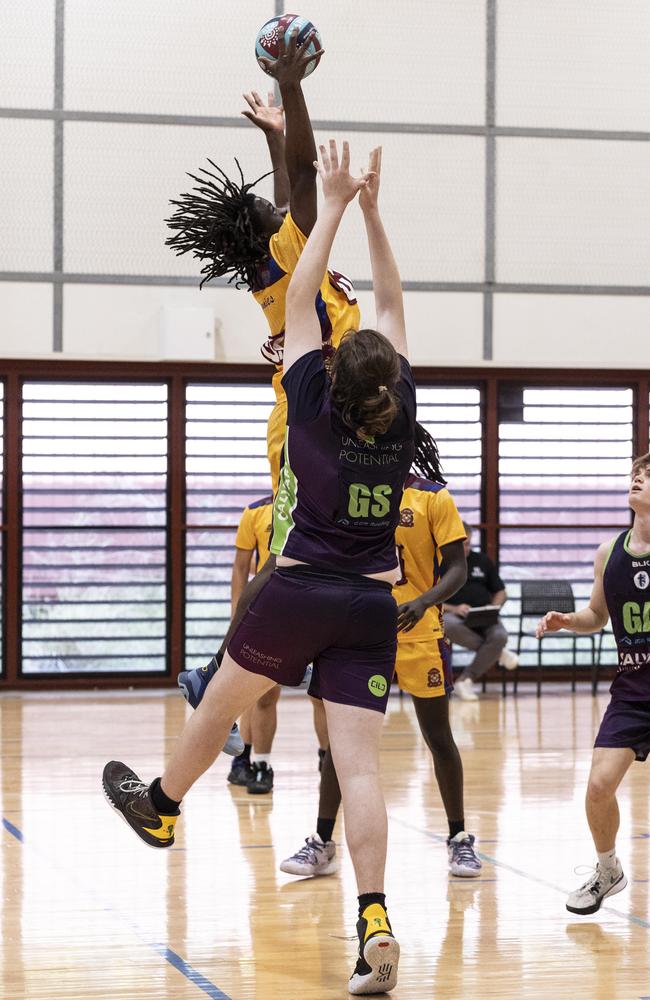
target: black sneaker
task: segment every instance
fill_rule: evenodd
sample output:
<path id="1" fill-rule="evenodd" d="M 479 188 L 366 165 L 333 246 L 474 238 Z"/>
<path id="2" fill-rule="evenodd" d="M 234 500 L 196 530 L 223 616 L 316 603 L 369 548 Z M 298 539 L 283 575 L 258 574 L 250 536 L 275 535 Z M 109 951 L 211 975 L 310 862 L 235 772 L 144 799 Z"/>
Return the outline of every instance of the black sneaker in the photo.
<path id="1" fill-rule="evenodd" d="M 241 786 L 248 786 L 254 777 L 254 770 L 249 760 L 236 758 L 233 762 L 229 773 L 227 777 L 228 782 L 234 785 Z"/>
<path id="2" fill-rule="evenodd" d="M 265 762 L 255 762 L 251 764 L 253 774 L 247 788 L 248 794 L 267 794 L 273 790 L 273 769 Z"/>
<path id="3" fill-rule="evenodd" d="M 110 761 L 104 768 L 102 780 L 104 791 L 112 807 L 120 813 L 123 818 L 139 837 L 147 844 L 155 848 L 165 848 L 173 845 L 175 824 L 180 813 L 180 809 L 171 815 L 161 815 L 154 807 L 150 793 L 150 786 L 141 781 L 137 775 L 122 762 Z"/>
<path id="4" fill-rule="evenodd" d="M 378 994 L 388 992 L 396 986 L 398 965 L 400 950 L 399 945 L 393 935 L 385 909 L 377 902 L 366 907 L 357 923 L 357 931 L 359 939 L 359 955 L 355 969 L 349 982 L 348 989 L 352 995 Z"/>

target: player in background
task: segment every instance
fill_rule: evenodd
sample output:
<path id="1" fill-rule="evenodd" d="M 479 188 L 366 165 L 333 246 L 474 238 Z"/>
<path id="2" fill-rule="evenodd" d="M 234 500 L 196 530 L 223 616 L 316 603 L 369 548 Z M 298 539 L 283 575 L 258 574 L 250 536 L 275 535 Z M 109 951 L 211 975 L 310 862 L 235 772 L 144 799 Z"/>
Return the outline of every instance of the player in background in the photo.
<path id="1" fill-rule="evenodd" d="M 311 34 L 299 45 L 294 31 L 275 62 L 264 60 L 268 73 L 277 80 L 283 105 L 264 105 L 256 91 L 244 96 L 250 108 L 242 113 L 264 132 L 276 178 L 276 205 L 252 193 L 260 179 L 250 184 L 232 179 L 212 163 L 216 173 L 202 169 L 196 188 L 171 202 L 177 208 L 167 223 L 174 233 L 166 242 L 179 254 L 190 252 L 204 263 L 202 284 L 220 275 L 247 288 L 263 310 L 269 326 L 269 336 L 262 348 L 262 355 L 277 368 L 272 379 L 277 401 L 269 419 L 267 438 L 273 493 L 277 488 L 281 453 L 286 425 L 286 397 L 282 387 L 283 353 L 287 291 L 292 274 L 317 218 L 316 151 L 312 128 L 301 85 L 305 65 L 322 57 L 324 50 L 307 55 Z M 325 271 L 315 298 L 324 356 L 329 362 L 343 335 L 360 327 L 360 316 L 351 281 L 336 271 Z M 286 119 L 286 137 L 282 128 Z"/>
<path id="2" fill-rule="evenodd" d="M 280 686 L 276 685 L 245 712 L 239 721 L 240 732 L 244 743 L 244 751 L 234 758 L 227 779 L 231 784 L 245 786 L 249 794 L 266 794 L 273 790 L 273 769 L 270 763 L 272 747 L 277 725 L 277 704 L 280 694 Z M 255 574 L 260 571 L 270 556 L 270 538 L 272 526 L 273 497 L 269 495 L 255 501 L 244 509 L 237 531 L 231 582 L 231 606 L 233 614 L 251 573 Z M 254 761 L 251 763 L 251 749 L 254 749 Z"/>
<path id="3" fill-rule="evenodd" d="M 269 335 L 261 350 L 264 358 L 276 366 L 272 381 L 276 399 L 267 427 L 267 445 L 273 492 L 277 489 L 281 454 L 286 428 L 287 402 L 282 385 L 286 295 L 290 280 L 317 217 L 316 152 L 313 132 L 301 85 L 305 65 L 323 55 L 324 49 L 315 55 L 307 55 L 311 34 L 299 46 L 294 32 L 276 62 L 266 61 L 268 73 L 276 78 L 283 103 L 279 108 L 270 100 L 266 106 L 256 91 L 244 96 L 249 108 L 242 113 L 264 132 L 274 172 L 276 206 L 252 193 L 257 182 L 246 184 L 240 172 L 239 182 L 231 179 L 212 163 L 216 173 L 202 169 L 196 188 L 171 202 L 177 209 L 167 223 L 175 234 L 166 241 L 178 254 L 191 253 L 204 263 L 202 284 L 215 277 L 229 275 L 231 281 L 248 288 L 268 319 Z M 339 272 L 325 269 L 314 301 L 320 329 L 323 355 L 329 366 L 343 335 L 360 327 L 360 315 L 352 282 Z M 189 704 L 195 708 L 218 666 L 235 627 L 275 563 L 272 556 L 263 571 L 248 584 L 218 653 L 205 667 L 180 673 L 178 682 Z"/>
<path id="4" fill-rule="evenodd" d="M 593 875 L 567 898 L 566 909 L 583 916 L 598 911 L 604 899 L 625 889 L 627 880 L 616 852 L 616 838 L 620 822 L 616 791 L 633 761 L 645 761 L 650 750 L 650 453 L 633 461 L 628 502 L 634 514 L 632 527 L 600 545 L 595 558 L 593 587 L 588 607 L 569 614 L 550 611 L 539 621 L 536 632 L 538 638 L 565 629 L 581 634 L 598 633 L 611 620 L 618 653 L 618 668 L 610 689 L 611 697 L 595 740 L 586 795 L 586 814 L 597 854 L 597 864 Z"/>
<path id="5" fill-rule="evenodd" d="M 449 834 L 447 842 L 450 874 L 461 877 L 480 876 L 481 862 L 475 851 L 475 837 L 465 831 L 462 761 L 450 727 L 449 714 L 449 694 L 453 688 L 448 644 L 445 639 L 441 606 L 466 580 L 465 530 L 452 496 L 446 488 L 434 447 L 429 450 L 435 461 L 417 455 L 413 466 L 427 477 L 409 474 L 400 506 L 400 519 L 396 534 L 401 574 L 392 591 L 398 606 L 398 640 L 396 672 L 400 688 L 411 695 L 422 735 L 432 755 L 435 773 L 448 822 Z M 331 874 L 337 870 L 336 847 L 332 837 L 341 797 L 332 757 L 328 751 L 323 761 L 316 831 L 295 854 L 281 863 L 280 869 L 288 873 L 302 876 Z"/>
<path id="6" fill-rule="evenodd" d="M 242 752 L 234 757 L 227 780 L 232 784 L 246 787 L 249 794 L 264 794 L 270 792 L 274 785 L 274 774 L 270 762 L 272 747 L 277 725 L 277 704 L 282 689 L 277 684 L 241 717 L 239 724 L 244 746 Z M 272 528 L 273 497 L 269 495 L 250 504 L 243 512 L 237 531 L 231 582 L 231 606 L 233 615 L 239 599 L 251 575 L 261 571 L 270 556 L 270 539 Z M 319 743 L 318 758 L 320 771 L 328 743 L 326 723 L 321 699 L 312 698 L 315 730 Z M 309 670 L 303 683 L 307 686 Z M 251 749 L 254 755 L 251 763 Z"/>

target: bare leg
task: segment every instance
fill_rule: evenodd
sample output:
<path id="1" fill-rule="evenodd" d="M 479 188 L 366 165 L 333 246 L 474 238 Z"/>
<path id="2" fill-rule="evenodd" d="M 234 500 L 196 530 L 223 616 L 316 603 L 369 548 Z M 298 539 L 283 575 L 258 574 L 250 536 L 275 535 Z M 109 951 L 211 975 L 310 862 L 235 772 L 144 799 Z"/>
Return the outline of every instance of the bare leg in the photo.
<path id="1" fill-rule="evenodd" d="M 379 775 L 379 744 L 384 717 L 381 713 L 366 709 L 324 701 L 332 754 L 343 798 L 346 840 L 355 871 L 359 894 L 383 892 L 387 844 L 387 817 Z"/>
<path id="2" fill-rule="evenodd" d="M 251 742 L 253 747 L 253 757 L 257 754 L 269 755 L 271 751 L 277 726 L 277 705 L 281 691 L 280 685 L 276 685 L 270 690 L 264 694 L 250 710 L 251 730 L 251 740 L 246 742 Z"/>
<path id="3" fill-rule="evenodd" d="M 185 726 L 161 780 L 161 788 L 168 797 L 179 802 L 192 785 L 211 765 L 219 754 L 234 721 L 251 705 L 275 685 L 269 678 L 244 670 L 226 653 L 220 669 L 211 680 L 200 704 Z"/>
<path id="4" fill-rule="evenodd" d="M 596 849 L 600 853 L 611 851 L 615 846 L 620 819 L 618 805 L 615 793 L 621 781 L 635 758 L 634 751 L 628 748 L 608 748 L 596 747 L 593 752 L 591 769 L 586 796 L 586 807 L 587 817 Z"/>

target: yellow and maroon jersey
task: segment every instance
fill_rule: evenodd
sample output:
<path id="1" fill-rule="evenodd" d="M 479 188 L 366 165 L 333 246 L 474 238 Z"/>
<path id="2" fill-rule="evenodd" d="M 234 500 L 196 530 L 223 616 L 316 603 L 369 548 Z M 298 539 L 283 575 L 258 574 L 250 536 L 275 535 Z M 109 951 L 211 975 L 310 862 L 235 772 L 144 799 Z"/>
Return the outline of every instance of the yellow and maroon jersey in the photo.
<path id="1" fill-rule="evenodd" d="M 286 307 L 286 294 L 292 274 L 308 238 L 296 225 L 289 212 L 279 230 L 269 241 L 270 256 L 259 272 L 259 288 L 252 293 L 264 312 L 270 329 L 270 336 L 261 349 L 263 357 L 278 367 L 273 379 L 273 385 L 278 399 L 284 398 L 284 392 L 281 385 Z M 337 348 L 343 335 L 350 329 L 359 330 L 360 316 L 353 285 L 350 280 L 340 273 L 328 270 L 325 275 L 315 302 L 322 332 L 323 352 L 326 361 Z"/>
<path id="2" fill-rule="evenodd" d="M 252 503 L 244 509 L 237 532 L 235 543 L 235 548 L 256 552 L 255 573 L 259 571 L 268 559 L 270 554 L 269 546 L 272 526 L 273 496 L 266 496 Z"/>
<path id="3" fill-rule="evenodd" d="M 466 537 L 462 521 L 453 498 L 446 488 L 428 480 L 408 475 L 400 507 L 400 518 L 395 537 L 400 562 L 401 576 L 393 589 L 393 595 L 398 605 L 413 600 L 429 590 L 439 580 L 442 559 L 440 550 L 443 546 Z M 408 642 L 442 637 L 443 633 L 440 608 L 435 606 L 430 608 L 411 631 L 398 633 L 398 640 Z"/>

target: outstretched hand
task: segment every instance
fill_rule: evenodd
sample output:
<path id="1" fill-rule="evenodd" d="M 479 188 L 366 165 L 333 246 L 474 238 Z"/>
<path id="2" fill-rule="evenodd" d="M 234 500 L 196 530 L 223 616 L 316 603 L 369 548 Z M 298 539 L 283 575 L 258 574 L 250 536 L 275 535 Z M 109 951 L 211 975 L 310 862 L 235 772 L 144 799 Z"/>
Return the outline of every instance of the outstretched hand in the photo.
<path id="1" fill-rule="evenodd" d="M 275 105 L 275 92 L 269 91 L 267 105 L 256 91 L 252 91 L 243 95 L 244 99 L 249 106 L 250 110 L 244 110 L 240 113 L 266 133 L 277 132 L 284 133 L 284 113 L 282 105 Z"/>
<path id="2" fill-rule="evenodd" d="M 381 171 L 382 151 L 382 147 L 380 146 L 371 151 L 369 157 L 369 162 L 367 170 L 361 172 L 369 179 L 360 194 L 359 201 L 361 209 L 366 212 L 377 207 Z"/>
<path id="3" fill-rule="evenodd" d="M 258 61 L 264 68 L 265 72 L 276 79 L 281 87 L 284 85 L 299 84 L 303 77 L 307 65 L 313 61 L 319 62 L 326 50 L 322 49 L 315 53 L 307 51 L 315 32 L 311 32 L 299 46 L 297 40 L 298 32 L 294 31 L 290 34 L 288 42 L 286 32 L 283 37 L 278 58 L 274 61 L 264 57 L 259 57 Z"/>
<path id="4" fill-rule="evenodd" d="M 367 172 L 356 178 L 349 173 L 350 157 L 349 145 L 347 141 L 342 142 L 342 152 L 340 162 L 336 140 L 329 139 L 329 152 L 324 145 L 319 145 L 320 155 L 320 162 L 315 161 L 314 165 L 321 178 L 324 197 L 326 201 L 337 201 L 345 205 L 349 203 L 369 182 L 371 175 Z"/>
<path id="5" fill-rule="evenodd" d="M 564 628 L 571 629 L 571 615 L 561 613 L 554 611 L 550 611 L 544 617 L 540 619 L 537 625 L 535 634 L 537 639 L 541 639 L 546 633 L 551 633 L 556 632 Z"/>

